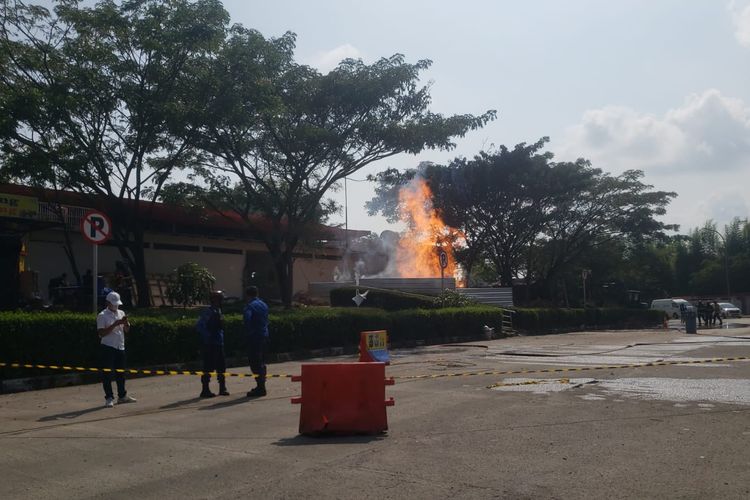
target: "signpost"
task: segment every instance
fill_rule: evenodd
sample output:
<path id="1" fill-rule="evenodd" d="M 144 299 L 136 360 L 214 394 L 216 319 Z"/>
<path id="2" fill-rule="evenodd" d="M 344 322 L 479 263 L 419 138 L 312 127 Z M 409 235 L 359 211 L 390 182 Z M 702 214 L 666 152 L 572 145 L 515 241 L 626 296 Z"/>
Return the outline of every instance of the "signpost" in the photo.
<path id="1" fill-rule="evenodd" d="M 448 265 L 448 257 L 446 252 L 442 249 L 439 249 L 439 261 L 441 269 L 441 290 L 445 291 L 444 290 L 444 272 Z"/>
<path id="2" fill-rule="evenodd" d="M 93 283 L 93 310 L 96 315 L 98 306 L 98 246 L 104 243 L 110 239 L 112 235 L 112 224 L 110 220 L 104 213 L 96 211 L 90 211 L 83 216 L 81 223 L 81 229 L 83 236 L 93 244 L 93 263 L 92 267 Z"/>

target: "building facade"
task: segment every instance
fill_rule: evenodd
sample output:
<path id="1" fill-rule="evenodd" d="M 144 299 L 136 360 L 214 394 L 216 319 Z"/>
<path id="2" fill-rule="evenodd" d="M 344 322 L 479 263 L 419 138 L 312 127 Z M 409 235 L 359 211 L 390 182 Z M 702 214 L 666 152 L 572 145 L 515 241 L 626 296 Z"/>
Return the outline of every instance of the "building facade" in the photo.
<path id="1" fill-rule="evenodd" d="M 81 222 L 92 204 L 106 214 L 106 203 L 93 203 L 74 193 L 55 192 L 14 185 L 0 185 L 0 201 L 5 200 L 8 209 L 3 212 L 0 203 L 0 251 L 3 262 L 0 272 L 5 283 L 18 283 L 2 297 L 3 307 L 10 308 L 37 295 L 46 300 L 51 298 L 50 284 L 59 285 L 59 278 L 65 273 L 70 290 L 81 284 L 79 278 L 92 269 L 93 245 L 81 233 Z M 180 265 L 192 262 L 207 268 L 216 278 L 216 288 L 223 289 L 228 296 L 241 298 L 245 285 L 254 284 L 262 288 L 263 296 L 272 300 L 280 297 L 272 260 L 263 240 L 263 224 L 260 220 L 256 229 L 248 231 L 247 224 L 230 214 L 196 213 L 178 207 L 156 204 L 149 207 L 144 236 L 144 252 L 152 305 L 166 305 L 165 287 L 169 276 Z M 347 233 L 341 229 L 321 225 L 314 230 L 315 238 L 296 247 L 294 268 L 294 293 L 307 292 L 309 282 L 331 281 L 336 267 L 340 266 L 346 245 Z M 98 273 L 106 286 L 113 288 L 133 286 L 128 282 L 127 270 L 116 240 L 111 239 L 98 247 Z M 347 236 L 352 239 L 368 233 L 363 231 L 349 231 Z"/>

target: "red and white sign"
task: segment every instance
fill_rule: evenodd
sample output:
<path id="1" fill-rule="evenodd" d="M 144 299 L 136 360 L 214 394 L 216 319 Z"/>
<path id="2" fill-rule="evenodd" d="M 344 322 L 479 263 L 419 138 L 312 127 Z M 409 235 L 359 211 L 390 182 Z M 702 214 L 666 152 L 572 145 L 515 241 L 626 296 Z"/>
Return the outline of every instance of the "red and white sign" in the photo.
<path id="1" fill-rule="evenodd" d="M 112 224 L 109 218 L 103 213 L 95 211 L 89 211 L 83 218 L 81 222 L 81 230 L 84 237 L 94 244 L 99 245 L 104 243 L 109 240 L 112 234 Z"/>
<path id="2" fill-rule="evenodd" d="M 439 261 L 441 269 L 446 269 L 448 266 L 448 258 L 447 254 L 442 248 L 439 252 Z"/>

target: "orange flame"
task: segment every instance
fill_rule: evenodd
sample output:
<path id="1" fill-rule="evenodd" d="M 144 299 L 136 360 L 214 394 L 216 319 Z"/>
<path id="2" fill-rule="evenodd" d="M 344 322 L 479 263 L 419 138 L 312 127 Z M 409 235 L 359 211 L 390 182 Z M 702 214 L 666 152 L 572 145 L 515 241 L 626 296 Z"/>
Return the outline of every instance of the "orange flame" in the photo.
<path id="1" fill-rule="evenodd" d="M 448 264 L 444 272 L 445 277 L 455 277 L 459 284 L 461 271 L 456 263 L 453 251 L 454 245 L 463 241 L 464 237 L 460 231 L 445 224 L 433 207 L 431 190 L 423 179 L 417 178 L 400 190 L 399 197 L 402 219 L 410 227 L 401 237 L 396 255 L 397 272 L 400 277 L 440 277 L 441 271 L 439 256 L 439 249 L 446 251 Z"/>

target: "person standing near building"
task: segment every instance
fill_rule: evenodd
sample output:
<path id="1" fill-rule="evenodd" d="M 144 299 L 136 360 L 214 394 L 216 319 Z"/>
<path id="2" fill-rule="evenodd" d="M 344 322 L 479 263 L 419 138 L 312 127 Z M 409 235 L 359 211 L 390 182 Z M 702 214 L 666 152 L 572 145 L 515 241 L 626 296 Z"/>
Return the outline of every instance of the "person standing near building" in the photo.
<path id="1" fill-rule="evenodd" d="M 216 371 L 219 385 L 219 394 L 224 396 L 229 395 L 226 385 L 225 378 L 226 364 L 225 360 L 224 343 L 223 316 L 221 308 L 223 300 L 223 291 L 212 291 L 210 295 L 210 305 L 202 311 L 196 326 L 201 338 L 203 361 L 203 375 L 201 376 L 202 390 L 200 394 L 200 398 L 207 398 L 216 396 L 210 390 L 209 385 L 211 376 L 210 372 Z"/>
<path id="2" fill-rule="evenodd" d="M 698 300 L 697 304 L 696 305 L 696 312 L 697 326 L 700 327 L 703 316 L 703 308 L 704 308 L 702 300 Z"/>
<path id="3" fill-rule="evenodd" d="M 722 314 L 721 306 L 719 305 L 717 301 L 714 301 L 713 306 L 713 323 L 714 325 L 717 319 L 719 322 L 719 327 L 723 326 L 723 322 L 721 314 Z"/>
<path id="4" fill-rule="evenodd" d="M 248 302 L 243 313 L 243 320 L 248 346 L 248 354 L 250 369 L 256 377 L 257 386 L 247 393 L 247 397 L 261 397 L 266 395 L 266 369 L 265 360 L 269 337 L 269 309 L 265 302 L 259 298 L 259 292 L 257 287 L 251 286 L 246 289 L 246 294 Z"/>
<path id="5" fill-rule="evenodd" d="M 115 403 L 112 388 L 113 373 L 116 382 L 118 393 L 117 404 L 136 402 L 136 399 L 128 395 L 125 386 L 125 377 L 124 372 L 116 372 L 115 370 L 125 370 L 125 335 L 130 329 L 130 323 L 125 313 L 118 308 L 122 304 L 119 293 L 111 292 L 106 297 L 106 307 L 97 315 L 97 331 L 100 338 L 100 352 L 101 368 L 112 371 L 102 371 L 102 383 L 105 394 L 105 407 L 113 407 Z"/>

